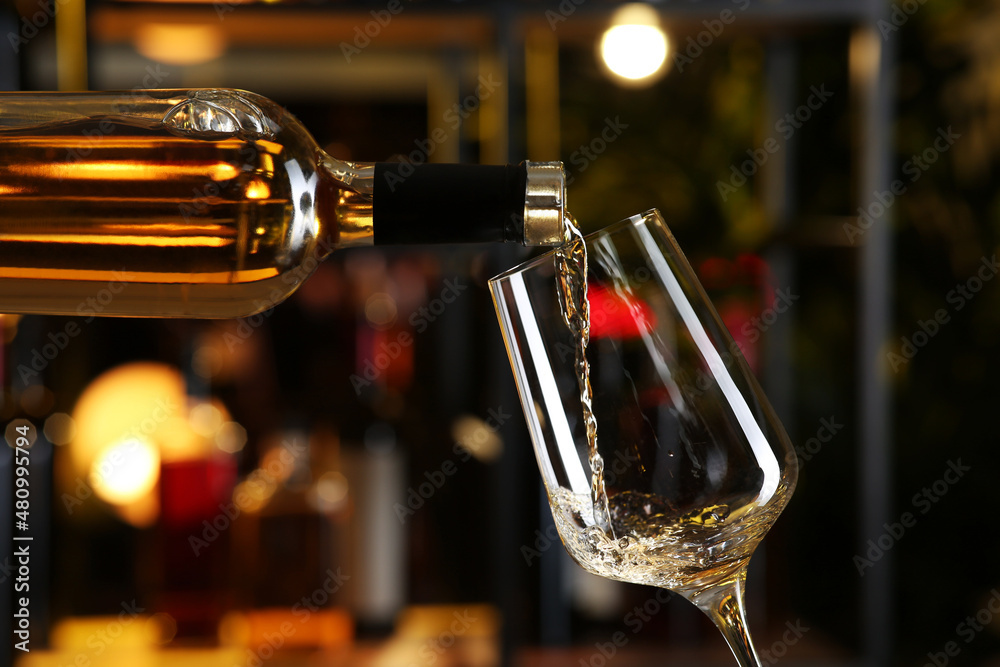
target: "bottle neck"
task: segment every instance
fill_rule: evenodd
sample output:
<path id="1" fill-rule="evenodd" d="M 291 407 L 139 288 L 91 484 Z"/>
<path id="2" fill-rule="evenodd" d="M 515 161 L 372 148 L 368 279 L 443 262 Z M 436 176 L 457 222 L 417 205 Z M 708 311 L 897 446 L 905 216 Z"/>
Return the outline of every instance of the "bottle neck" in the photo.
<path id="1" fill-rule="evenodd" d="M 353 163 L 338 161 L 322 153 L 319 162 L 320 182 L 317 194 L 317 208 L 326 244 L 333 248 L 369 245 L 463 243 L 517 243 L 525 245 L 554 245 L 562 242 L 563 217 L 565 204 L 565 178 L 561 163 L 525 163 L 499 166 L 485 165 L 386 163 Z"/>
<path id="2" fill-rule="evenodd" d="M 328 251 L 332 249 L 372 245 L 375 240 L 372 195 L 374 188 L 374 163 L 354 163 L 335 160 L 321 151 L 318 165 L 319 181 L 317 189 L 317 216 L 320 222 L 321 243 Z"/>

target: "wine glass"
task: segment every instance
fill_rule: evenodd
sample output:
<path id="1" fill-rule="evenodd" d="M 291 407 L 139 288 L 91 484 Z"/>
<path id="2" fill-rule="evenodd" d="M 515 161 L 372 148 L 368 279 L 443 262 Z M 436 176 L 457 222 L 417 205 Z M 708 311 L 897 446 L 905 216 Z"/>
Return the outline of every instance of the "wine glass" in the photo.
<path id="1" fill-rule="evenodd" d="M 616 580 L 658 586 L 677 592 L 705 612 L 722 632 L 741 667 L 760 667 L 745 621 L 744 588 L 747 565 L 753 551 L 790 498 L 798 471 L 790 442 L 741 353 L 719 317 L 658 211 L 652 209 L 586 237 L 586 282 L 571 275 L 583 243 L 545 254 L 490 280 L 490 287 L 558 534 L 572 557 L 587 571 Z M 589 332 L 573 330 L 574 306 L 589 314 Z M 575 293 L 583 297 L 578 301 L 563 298 Z"/>

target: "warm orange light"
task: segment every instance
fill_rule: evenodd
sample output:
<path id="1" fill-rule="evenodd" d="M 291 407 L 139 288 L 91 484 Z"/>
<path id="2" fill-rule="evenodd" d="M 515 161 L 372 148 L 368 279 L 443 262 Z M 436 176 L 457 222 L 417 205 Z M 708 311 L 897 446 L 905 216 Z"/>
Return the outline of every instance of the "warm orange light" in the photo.
<path id="1" fill-rule="evenodd" d="M 283 152 L 285 149 L 283 145 L 279 143 L 261 139 L 255 142 L 256 147 L 269 153 L 277 155 Z M 273 171 L 273 162 L 270 162 L 271 166 Z"/>
<path id="2" fill-rule="evenodd" d="M 184 379 L 179 370 L 169 365 L 149 362 L 141 362 L 120 366 L 104 373 L 91 382 L 77 401 L 73 414 L 76 425 L 76 436 L 70 446 L 71 459 L 77 475 L 88 476 L 93 463 L 107 447 L 131 438 L 141 438 L 149 441 L 157 439 L 165 424 L 172 418 L 186 414 L 186 391 Z"/>
<path id="3" fill-rule="evenodd" d="M 111 235 L 35 234 L 3 234 L 2 239 L 8 241 L 21 241 L 84 244 L 101 245 L 125 245 L 135 247 L 149 246 L 164 247 L 225 247 L 233 244 L 236 240 L 211 236 L 184 236 L 178 237 L 168 236 L 128 235 Z"/>
<path id="4" fill-rule="evenodd" d="M 372 327 L 383 330 L 389 328 L 396 321 L 397 315 L 397 305 L 395 299 L 389 294 L 385 292 L 376 292 L 370 296 L 366 302 L 364 310 L 367 321 Z"/>
<path id="5" fill-rule="evenodd" d="M 75 135 L 70 134 L 66 136 L 57 136 L 45 135 L 38 137 L 18 137 L 17 141 L 18 147 L 27 147 L 49 149 L 55 148 L 80 149 L 81 143 L 94 145 L 93 140 L 79 134 Z M 118 136 L 114 134 L 102 134 L 99 139 L 99 148 L 109 151 L 135 147 L 135 138 Z M 189 137 L 162 135 L 155 138 L 144 138 L 143 145 L 151 150 L 158 150 L 171 148 L 173 144 L 186 143 L 191 142 Z M 239 150 L 244 144 L 244 139 L 231 137 L 217 140 L 214 145 L 221 150 Z M 8 165 L 3 165 L 3 169 L 7 169 Z"/>
<path id="6" fill-rule="evenodd" d="M 245 191 L 246 197 L 250 199 L 265 199 L 269 197 L 271 193 L 268 183 L 259 179 L 255 179 L 248 184 Z"/>
<path id="7" fill-rule="evenodd" d="M 234 282 L 251 282 L 275 277 L 280 274 L 278 268 L 266 268 L 240 271 L 235 274 L 229 271 L 197 273 L 183 272 L 152 272 L 134 273 L 130 275 L 129 282 L 144 283 L 177 283 L 228 284 Z M 70 280 L 74 281 L 89 280 L 103 282 L 117 279 L 114 274 L 103 270 L 87 270 L 16 267 L 0 267 L 0 278 L 34 278 Z M 0 234 L 0 244 L 6 238 Z"/>
<path id="8" fill-rule="evenodd" d="M 65 415 L 61 421 L 75 425 L 75 433 L 68 442 L 70 463 L 60 483 L 76 499 L 70 503 L 75 510 L 92 493 L 113 507 L 120 518 L 136 526 L 147 526 L 156 520 L 160 510 L 156 490 L 161 464 L 206 459 L 216 454 L 220 439 L 235 451 L 245 443 L 245 430 L 233 422 L 226 407 L 216 398 L 194 402 L 187 396 L 184 378 L 176 368 L 159 363 L 141 362 L 121 366 L 101 375 L 90 384 L 80 397 L 71 417 Z M 54 433 L 67 425 L 45 423 Z"/>
<path id="9" fill-rule="evenodd" d="M 217 447 L 222 451 L 229 453 L 234 453 L 242 450 L 246 444 L 247 440 L 247 433 L 245 428 L 237 422 L 228 421 L 222 424 L 216 433 L 214 439 Z"/>
<path id="10" fill-rule="evenodd" d="M 207 164 L 181 165 L 165 165 L 160 163 L 133 161 L 128 162 L 106 161 L 61 161 L 57 162 L 10 165 L 6 169 L 9 173 L 29 178 L 35 177 L 51 179 L 80 180 L 104 180 L 113 179 L 133 181 L 148 181 L 189 177 L 207 177 L 215 181 L 225 181 L 235 178 L 240 172 L 234 165 L 222 162 Z"/>
<path id="11" fill-rule="evenodd" d="M 163 364 L 142 362 L 120 366 L 101 375 L 88 386 L 78 400 L 71 418 L 76 431 L 67 446 L 70 465 L 64 468 L 62 484 L 67 491 L 62 498 L 72 498 L 67 508 L 78 510 L 92 493 L 111 505 L 120 518 L 135 526 L 147 526 L 156 520 L 159 510 L 155 489 L 159 475 L 160 461 L 166 458 L 164 451 L 177 446 L 182 439 L 168 436 L 168 427 L 173 420 L 187 417 L 185 381 L 177 369 Z"/>
<path id="12" fill-rule="evenodd" d="M 459 416 L 453 423 L 451 431 L 452 437 L 459 447 L 470 453 L 479 460 L 486 462 L 494 462 L 503 452 L 503 442 L 496 429 L 480 418 L 472 415 Z"/>
<path id="13" fill-rule="evenodd" d="M 223 424 L 230 419 L 228 413 L 219 401 L 207 401 L 196 404 L 192 407 L 189 414 L 189 419 L 192 429 L 199 435 L 205 438 L 213 439 Z"/>
<path id="14" fill-rule="evenodd" d="M 277 489 L 276 483 L 265 474 L 260 473 L 258 468 L 248 476 L 248 481 L 244 481 L 237 484 L 233 492 L 233 499 L 243 511 L 252 514 L 259 512 L 266 505 Z"/>
<path id="15" fill-rule="evenodd" d="M 97 495 L 107 502 L 117 505 L 127 505 L 135 502 L 152 491 L 159 477 L 160 458 L 158 449 L 146 438 L 134 437 L 112 444 L 105 448 L 92 464 L 90 474 L 90 481 Z"/>
<path id="16" fill-rule="evenodd" d="M 65 413 L 54 413 L 48 417 L 44 423 L 43 432 L 48 440 L 53 444 L 59 446 L 65 445 L 72 441 L 76 432 L 76 424 L 72 417 Z"/>
<path id="17" fill-rule="evenodd" d="M 95 638 L 111 631 L 115 632 L 113 649 L 120 650 L 150 649 L 163 643 L 164 638 L 171 636 L 170 624 L 177 625 L 167 614 L 160 613 L 150 616 L 143 614 L 132 616 L 127 613 L 133 610 L 129 607 L 124 615 L 73 617 L 67 618 L 56 623 L 51 632 L 51 648 L 55 651 L 66 651 L 85 652 L 94 650 Z"/>
<path id="18" fill-rule="evenodd" d="M 349 483 L 347 477 L 339 471 L 328 471 L 319 479 L 313 489 L 312 500 L 316 507 L 322 511 L 333 511 L 341 507 L 347 499 L 349 491 Z"/>
<path id="19" fill-rule="evenodd" d="M 271 647 L 268 638 L 277 635 L 283 637 L 285 648 L 320 647 L 344 646 L 350 643 L 354 635 L 354 624 L 351 615 L 345 610 L 333 608 L 314 611 L 306 617 L 289 609 L 271 608 L 227 613 L 220 622 L 218 630 L 219 642 L 222 646 L 233 646 L 250 647 L 252 652 L 257 652 L 263 647 Z M 296 631 L 292 633 L 281 631 L 292 622 Z"/>
<path id="20" fill-rule="evenodd" d="M 187 24 L 147 23 L 139 27 L 136 36 L 136 49 L 143 55 L 152 60 L 163 63 L 178 65 L 188 65 L 204 63 L 215 59 L 222 55 L 226 47 L 225 38 L 222 32 L 217 26 L 205 24 Z"/>
<path id="21" fill-rule="evenodd" d="M 160 515 L 160 505 L 158 495 L 155 491 L 144 495 L 135 501 L 127 504 L 118 504 L 113 506 L 119 517 L 127 523 L 138 528 L 146 528 L 154 525 Z"/>
<path id="22" fill-rule="evenodd" d="M 177 246 L 223 247 L 231 244 L 235 238 L 235 231 L 231 225 L 225 224 L 186 222 L 182 224 L 174 222 L 157 222 L 153 219 L 144 219 L 136 223 L 122 222 L 94 226 L 87 234 L 40 234 L 28 231 L 0 234 L 0 241 L 44 242 L 105 245 L 112 244 L 171 247 Z M 142 234 L 131 234 L 126 232 L 141 229 Z M 83 201 L 90 198 L 82 197 L 77 200 Z"/>

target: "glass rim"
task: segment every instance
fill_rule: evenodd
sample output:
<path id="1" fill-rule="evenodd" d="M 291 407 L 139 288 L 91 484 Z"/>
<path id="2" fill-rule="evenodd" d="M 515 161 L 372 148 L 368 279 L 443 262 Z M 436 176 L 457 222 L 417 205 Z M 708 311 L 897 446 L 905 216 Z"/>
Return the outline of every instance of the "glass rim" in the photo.
<path id="1" fill-rule="evenodd" d="M 652 208 L 641 213 L 622 219 L 617 222 L 585 235 L 584 239 L 588 246 L 593 239 L 619 232 L 622 228 L 633 227 L 637 224 L 648 222 L 650 218 L 663 220 L 662 215 L 657 208 Z M 519 274 L 551 262 L 557 249 L 553 248 L 544 253 L 524 261 L 496 275 L 488 280 L 488 284 L 492 286 L 507 280 L 515 274 Z"/>

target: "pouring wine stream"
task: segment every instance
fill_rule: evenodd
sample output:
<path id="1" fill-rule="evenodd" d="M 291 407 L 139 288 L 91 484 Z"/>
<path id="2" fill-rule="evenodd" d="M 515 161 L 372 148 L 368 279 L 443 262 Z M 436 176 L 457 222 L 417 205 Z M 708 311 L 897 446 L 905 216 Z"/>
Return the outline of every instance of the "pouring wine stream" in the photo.
<path id="1" fill-rule="evenodd" d="M 600 529 L 614 536 L 614 532 L 611 524 L 609 502 L 604 482 L 604 461 L 597 449 L 597 424 L 592 407 L 592 390 L 590 380 L 589 365 L 586 355 L 590 334 L 590 312 L 587 283 L 588 265 L 586 243 L 573 217 L 567 212 L 564 217 L 563 244 L 556 249 L 557 274 L 559 286 L 559 303 L 563 318 L 575 338 L 575 367 L 588 443 L 588 457 L 592 475 L 591 486 L 594 519 Z"/>
<path id="2" fill-rule="evenodd" d="M 593 395 L 590 379 L 590 368 L 586 354 L 590 336 L 590 305 L 588 297 L 588 262 L 586 244 L 574 218 L 567 212 L 564 217 L 563 244 L 555 249 L 560 311 L 565 322 L 575 339 L 575 368 L 588 444 L 588 458 L 591 471 L 591 496 L 595 526 L 591 531 L 601 531 L 602 535 L 590 535 L 591 540 L 617 552 L 626 549 L 632 541 L 627 534 L 619 538 L 615 533 L 604 477 L 604 461 L 597 449 L 597 422 L 593 412 Z M 737 570 L 701 587 L 678 592 L 708 615 L 721 632 L 741 667 L 761 667 L 746 624 L 744 593 L 747 558 Z"/>

